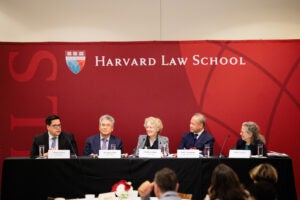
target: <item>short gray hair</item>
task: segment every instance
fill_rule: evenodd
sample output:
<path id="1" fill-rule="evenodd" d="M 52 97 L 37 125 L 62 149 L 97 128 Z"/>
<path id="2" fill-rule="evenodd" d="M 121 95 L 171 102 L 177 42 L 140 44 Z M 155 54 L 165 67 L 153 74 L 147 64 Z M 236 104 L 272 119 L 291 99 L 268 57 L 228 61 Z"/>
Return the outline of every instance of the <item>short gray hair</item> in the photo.
<path id="1" fill-rule="evenodd" d="M 106 115 L 102 115 L 99 119 L 99 124 L 100 124 L 102 120 L 106 119 L 112 122 L 112 126 L 113 124 L 114 126 L 115 120 L 111 115 L 105 114 Z"/>

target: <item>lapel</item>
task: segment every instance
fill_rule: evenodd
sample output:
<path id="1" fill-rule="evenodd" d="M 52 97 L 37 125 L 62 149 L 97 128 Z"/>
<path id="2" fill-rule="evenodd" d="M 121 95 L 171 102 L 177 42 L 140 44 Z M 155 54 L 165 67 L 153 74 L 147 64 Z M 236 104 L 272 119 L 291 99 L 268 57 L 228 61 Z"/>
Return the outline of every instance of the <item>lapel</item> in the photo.
<path id="1" fill-rule="evenodd" d="M 48 132 L 45 132 L 43 138 L 44 141 L 43 144 L 47 144 L 45 146 L 45 151 L 46 153 L 49 149 L 49 137 Z"/>
<path id="2" fill-rule="evenodd" d="M 98 134 L 94 137 L 93 142 L 93 147 L 95 147 L 95 153 L 97 153 L 97 155 L 100 149 L 101 142 L 100 141 L 100 134 Z"/>

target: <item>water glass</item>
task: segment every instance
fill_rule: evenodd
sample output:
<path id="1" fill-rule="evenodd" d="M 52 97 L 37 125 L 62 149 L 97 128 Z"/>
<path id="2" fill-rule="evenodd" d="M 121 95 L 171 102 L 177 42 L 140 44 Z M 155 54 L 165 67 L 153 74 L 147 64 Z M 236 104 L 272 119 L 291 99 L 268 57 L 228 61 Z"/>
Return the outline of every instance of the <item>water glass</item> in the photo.
<path id="1" fill-rule="evenodd" d="M 111 144 L 110 146 L 110 150 L 116 150 L 116 144 Z"/>
<path id="2" fill-rule="evenodd" d="M 263 144 L 258 144 L 257 147 L 257 155 L 258 157 L 262 157 L 263 155 Z"/>
<path id="3" fill-rule="evenodd" d="M 168 145 L 164 144 L 163 145 L 161 148 L 162 157 L 167 157 L 168 156 L 167 153 L 168 155 L 167 150 L 167 146 Z"/>
<path id="4" fill-rule="evenodd" d="M 45 145 L 39 145 L 39 157 L 42 158 L 44 157 L 45 151 Z"/>
<path id="5" fill-rule="evenodd" d="M 210 144 L 205 144 L 204 149 L 204 157 L 210 157 Z"/>

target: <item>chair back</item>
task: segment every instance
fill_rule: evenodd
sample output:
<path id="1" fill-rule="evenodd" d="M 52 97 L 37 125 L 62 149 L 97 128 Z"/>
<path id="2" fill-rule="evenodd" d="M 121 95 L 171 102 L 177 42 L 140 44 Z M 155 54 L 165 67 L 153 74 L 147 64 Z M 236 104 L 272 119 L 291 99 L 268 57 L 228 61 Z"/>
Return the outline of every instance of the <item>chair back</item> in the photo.
<path id="1" fill-rule="evenodd" d="M 192 194 L 182 193 L 178 193 L 178 195 L 181 199 L 186 200 L 191 200 L 192 198 Z"/>

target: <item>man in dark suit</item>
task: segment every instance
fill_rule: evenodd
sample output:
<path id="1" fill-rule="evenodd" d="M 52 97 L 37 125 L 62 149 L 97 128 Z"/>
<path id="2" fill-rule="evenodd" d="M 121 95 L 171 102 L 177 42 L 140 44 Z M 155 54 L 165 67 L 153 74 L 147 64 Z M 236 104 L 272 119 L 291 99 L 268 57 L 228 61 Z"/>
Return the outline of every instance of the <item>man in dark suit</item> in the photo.
<path id="1" fill-rule="evenodd" d="M 112 133 L 114 129 L 114 125 L 115 121 L 113 117 L 109 115 L 104 115 L 100 117 L 99 122 L 99 133 L 95 135 L 88 137 L 85 143 L 84 151 L 83 154 L 87 156 L 97 157 L 100 149 L 104 149 L 105 150 L 110 149 L 114 149 L 121 150 L 121 152 L 123 152 L 123 148 L 122 141 L 118 138 L 110 134 Z M 113 148 L 111 147 L 114 146 Z"/>
<path id="2" fill-rule="evenodd" d="M 48 153 L 47 153 L 49 149 L 55 149 L 57 150 L 62 149 L 66 149 L 70 150 L 71 156 L 73 153 L 76 157 L 78 153 L 77 146 L 75 139 L 72 133 L 63 132 L 61 128 L 61 122 L 59 116 L 55 115 L 49 115 L 46 119 L 45 121 L 47 130 L 47 132 L 40 134 L 35 136 L 32 145 L 30 155 L 31 158 L 35 158 L 39 156 L 39 146 L 44 144 L 45 150 L 44 158 L 48 156 Z"/>
<path id="3" fill-rule="evenodd" d="M 190 132 L 183 134 L 181 141 L 181 142 L 178 149 L 198 149 L 202 151 L 203 152 L 205 144 L 209 144 L 210 148 L 211 156 L 213 153 L 213 148 L 215 139 L 214 138 L 209 132 L 205 130 L 206 119 L 204 115 L 199 113 L 195 113 L 192 117 L 190 121 Z"/>

